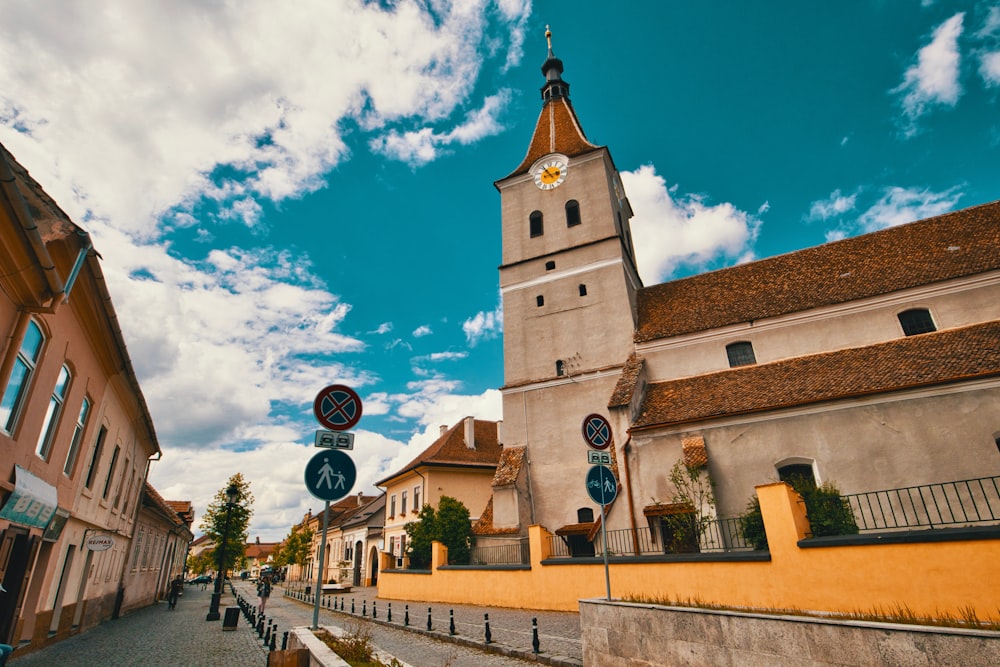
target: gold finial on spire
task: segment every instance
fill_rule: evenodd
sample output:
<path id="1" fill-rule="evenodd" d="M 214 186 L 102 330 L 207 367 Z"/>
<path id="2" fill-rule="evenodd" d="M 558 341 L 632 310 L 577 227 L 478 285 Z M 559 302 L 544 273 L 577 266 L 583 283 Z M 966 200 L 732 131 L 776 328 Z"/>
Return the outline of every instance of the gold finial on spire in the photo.
<path id="1" fill-rule="evenodd" d="M 552 34 L 549 25 L 546 25 L 546 31 L 545 35 L 547 40 L 549 52 L 550 51 L 552 50 L 552 44 L 551 40 Z"/>

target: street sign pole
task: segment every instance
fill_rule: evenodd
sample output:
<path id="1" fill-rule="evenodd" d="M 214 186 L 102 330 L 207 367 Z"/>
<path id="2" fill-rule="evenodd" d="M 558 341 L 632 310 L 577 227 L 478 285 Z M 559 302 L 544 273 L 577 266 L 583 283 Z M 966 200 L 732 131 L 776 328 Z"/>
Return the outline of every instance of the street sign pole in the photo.
<path id="1" fill-rule="evenodd" d="M 322 532 L 322 537 L 319 554 L 319 562 L 316 587 L 314 592 L 315 598 L 313 613 L 312 630 L 317 630 L 320 605 L 320 598 L 322 590 L 322 582 L 324 573 L 325 553 L 325 549 L 327 538 L 330 501 L 326 499 L 323 513 Z"/>
<path id="2" fill-rule="evenodd" d="M 606 597 L 607 601 L 611 601 L 611 595 L 609 569 L 608 554 L 608 547 L 605 510 L 605 505 L 601 503 L 601 522 L 602 520 L 601 530 L 603 537 L 603 557 L 606 585 Z"/>

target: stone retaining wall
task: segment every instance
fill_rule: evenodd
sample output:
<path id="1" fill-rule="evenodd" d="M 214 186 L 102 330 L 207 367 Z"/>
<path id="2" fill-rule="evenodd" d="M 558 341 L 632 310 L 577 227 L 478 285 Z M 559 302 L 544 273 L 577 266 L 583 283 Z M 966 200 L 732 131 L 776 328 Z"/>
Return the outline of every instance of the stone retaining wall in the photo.
<path id="1" fill-rule="evenodd" d="M 597 600 L 581 600 L 580 605 L 584 665 L 595 667 L 682 665 L 728 666 L 736 664 L 803 667 L 809 665 L 868 666 L 960 665 L 964 667 L 992 667 L 1000 664 L 1000 632 L 977 631 L 912 625 L 832 620 L 808 617 L 755 614 Z"/>

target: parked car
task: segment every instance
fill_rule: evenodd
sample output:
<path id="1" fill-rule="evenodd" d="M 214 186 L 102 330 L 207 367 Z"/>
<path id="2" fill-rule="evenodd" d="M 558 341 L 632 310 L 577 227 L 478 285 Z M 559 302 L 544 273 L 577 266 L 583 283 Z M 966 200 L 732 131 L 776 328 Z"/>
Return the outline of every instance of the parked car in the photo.
<path id="1" fill-rule="evenodd" d="M 213 579 L 212 576 L 205 574 L 199 575 L 190 579 L 185 583 L 190 584 L 201 584 L 203 583 L 208 584 L 212 583 Z"/>

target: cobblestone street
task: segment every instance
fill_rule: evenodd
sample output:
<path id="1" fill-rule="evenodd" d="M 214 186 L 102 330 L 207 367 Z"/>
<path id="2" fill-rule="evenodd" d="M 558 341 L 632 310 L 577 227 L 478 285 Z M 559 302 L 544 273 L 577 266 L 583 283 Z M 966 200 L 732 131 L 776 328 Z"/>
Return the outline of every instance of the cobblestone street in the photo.
<path id="1" fill-rule="evenodd" d="M 509 654 L 484 652 L 483 608 L 440 605 L 433 606 L 434 633 L 426 632 L 427 604 L 411 604 L 411 628 L 402 628 L 406 602 L 393 601 L 393 621 L 387 622 L 389 600 L 375 600 L 375 589 L 358 589 L 344 596 L 346 613 L 321 608 L 318 624 L 338 626 L 350 632 L 370 632 L 374 644 L 412 667 L 501 667 L 539 663 L 572 667 L 582 664 L 577 614 L 515 610 L 489 610 L 495 649 Z M 202 591 L 200 586 L 187 586 L 174 611 L 168 610 L 165 602 L 141 609 L 36 652 L 15 651 L 9 663 L 15 667 L 88 666 L 162 666 L 249 667 L 266 665 L 267 653 L 262 642 L 241 614 L 236 631 L 222 631 L 222 621 L 206 621 L 212 589 Z M 268 625 L 275 622 L 277 630 L 276 645 L 280 648 L 284 632 L 293 627 L 312 626 L 313 605 L 284 594 L 284 589 L 277 586 L 265 609 Z M 531 656 L 531 619 L 538 617 L 541 654 Z M 253 583 L 236 581 L 237 592 L 252 603 L 256 603 Z M 226 607 L 236 607 L 236 599 L 226 590 L 220 608 L 224 617 Z M 448 638 L 449 612 L 454 609 L 457 636 Z M 378 619 L 370 619 L 373 601 L 378 605 Z M 355 601 L 356 614 L 350 615 L 350 601 Z M 364 607 L 368 617 L 360 616 Z"/>

